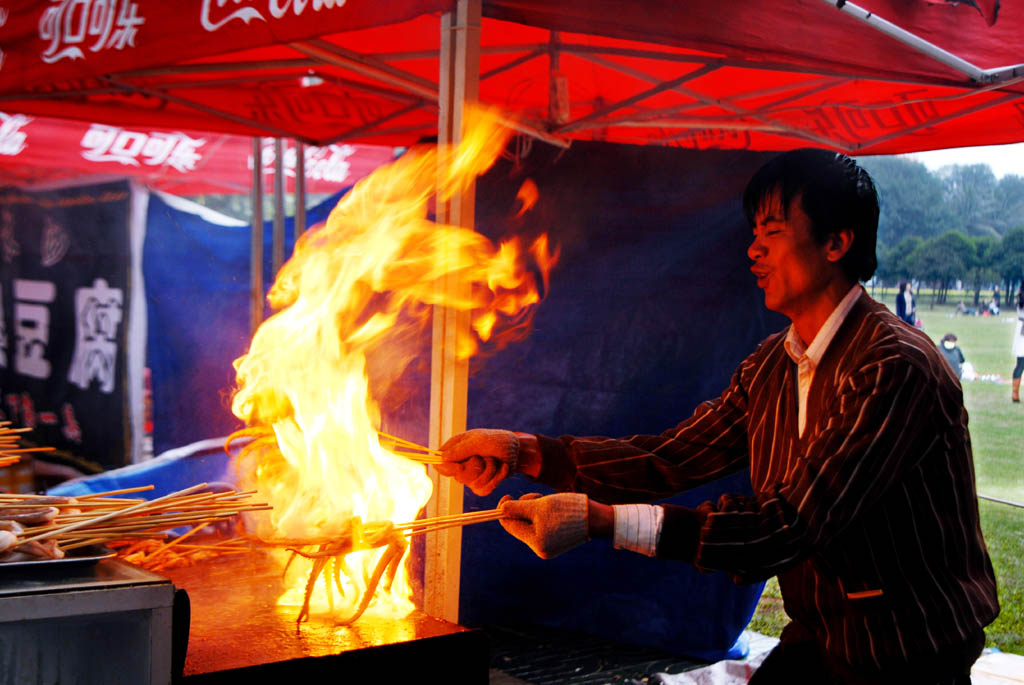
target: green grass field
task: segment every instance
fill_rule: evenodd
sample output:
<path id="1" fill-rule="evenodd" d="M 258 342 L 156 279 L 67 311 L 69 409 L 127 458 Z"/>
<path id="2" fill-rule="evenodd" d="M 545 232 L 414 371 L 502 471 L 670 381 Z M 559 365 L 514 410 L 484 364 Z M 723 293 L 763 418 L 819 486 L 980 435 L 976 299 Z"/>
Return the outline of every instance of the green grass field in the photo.
<path id="1" fill-rule="evenodd" d="M 929 297 L 923 293 L 918 302 L 918 313 L 924 329 L 936 343 L 946 333 L 954 333 L 966 359 L 980 376 L 979 380 L 963 381 L 965 404 L 969 413 L 978 491 L 983 496 L 1024 504 L 1024 404 L 1010 403 L 1010 378 L 1015 361 L 1011 354 L 1010 346 L 1014 329 L 1015 311 L 1006 309 L 997 317 L 953 316 L 953 305 L 962 298 L 969 303 L 970 297 L 950 293 L 949 300 L 954 304 L 929 310 Z M 983 530 L 997 577 L 1001 607 L 1000 617 L 986 629 L 987 644 L 1006 652 L 1024 655 L 1024 509 L 981 499 L 979 503 Z M 773 579 L 767 585 L 749 628 L 768 635 L 778 636 L 788 619 L 784 613 L 777 583 Z M 895 292 L 891 289 L 886 292 L 876 291 L 873 296 L 893 308 Z"/>

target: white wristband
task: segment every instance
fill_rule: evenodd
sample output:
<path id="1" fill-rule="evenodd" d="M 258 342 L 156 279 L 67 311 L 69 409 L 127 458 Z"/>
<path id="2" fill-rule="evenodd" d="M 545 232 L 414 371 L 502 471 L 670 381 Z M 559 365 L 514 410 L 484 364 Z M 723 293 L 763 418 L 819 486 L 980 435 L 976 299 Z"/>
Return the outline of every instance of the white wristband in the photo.
<path id="1" fill-rule="evenodd" d="M 664 512 L 663 507 L 643 504 L 613 505 L 614 524 L 613 531 L 613 546 L 617 549 L 627 549 L 648 556 L 655 556 L 664 518 Z"/>

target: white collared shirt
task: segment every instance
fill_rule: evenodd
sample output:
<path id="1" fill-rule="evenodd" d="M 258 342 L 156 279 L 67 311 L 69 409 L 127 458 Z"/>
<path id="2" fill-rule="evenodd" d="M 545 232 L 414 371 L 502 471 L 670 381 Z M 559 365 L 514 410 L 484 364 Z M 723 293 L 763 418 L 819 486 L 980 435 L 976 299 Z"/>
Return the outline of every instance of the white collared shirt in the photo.
<path id="1" fill-rule="evenodd" d="M 798 412 L 798 424 L 799 434 L 802 438 L 806 426 L 807 400 L 809 389 L 816 369 L 829 345 L 862 291 L 860 285 L 854 285 L 832 312 L 815 336 L 810 345 L 806 346 L 797 333 L 795 327 L 791 325 L 784 342 L 784 349 L 797 366 Z"/>

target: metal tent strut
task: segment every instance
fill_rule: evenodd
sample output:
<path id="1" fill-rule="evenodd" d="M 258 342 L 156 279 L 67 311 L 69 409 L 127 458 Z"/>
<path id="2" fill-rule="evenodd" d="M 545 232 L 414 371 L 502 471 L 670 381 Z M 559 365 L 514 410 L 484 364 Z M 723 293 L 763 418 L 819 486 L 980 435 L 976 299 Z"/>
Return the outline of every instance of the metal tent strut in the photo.
<path id="1" fill-rule="evenodd" d="M 990 69 L 983 69 L 891 22 L 867 10 L 845 0 L 822 0 L 827 4 L 834 6 L 840 11 L 858 20 L 921 53 L 964 74 L 977 83 L 998 83 L 1024 75 L 1024 64 L 1020 64 Z"/>

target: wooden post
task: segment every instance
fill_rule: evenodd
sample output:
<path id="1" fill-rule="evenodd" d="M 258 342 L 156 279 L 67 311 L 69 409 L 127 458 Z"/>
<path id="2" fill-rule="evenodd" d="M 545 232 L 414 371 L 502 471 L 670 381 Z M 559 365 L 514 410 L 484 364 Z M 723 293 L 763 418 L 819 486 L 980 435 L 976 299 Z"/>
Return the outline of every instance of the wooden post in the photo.
<path id="1" fill-rule="evenodd" d="M 250 311 L 251 333 L 255 334 L 256 330 L 262 322 L 264 309 L 263 300 L 263 216 L 262 157 L 261 138 L 255 137 L 253 141 L 252 153 L 253 165 L 253 176 L 251 194 L 251 207 L 252 213 L 250 253 Z"/>
<path id="2" fill-rule="evenodd" d="M 461 138 L 466 104 L 476 102 L 478 95 L 481 0 L 457 0 L 455 11 L 443 15 L 441 23 L 440 90 L 438 140 L 440 145 L 457 143 Z M 469 314 L 438 306 L 434 312 L 431 365 L 431 391 L 429 445 L 435 449 L 451 436 L 465 429 L 468 386 L 468 362 L 456 358 L 458 336 L 469 332 Z M 428 534 L 426 542 L 424 610 L 430 615 L 454 622 L 458 621 L 459 578 L 461 555 L 461 526 Z M 431 469 L 434 486 L 433 496 L 427 507 L 429 517 L 462 512 L 463 488 L 452 479 L 440 477 Z M 438 223 L 471 227 L 474 223 L 475 184 L 461 194 L 456 194 L 447 202 L 438 202 L 436 211 Z M 468 285 L 453 277 L 446 280 L 441 286 L 450 294 L 456 294 Z"/>

